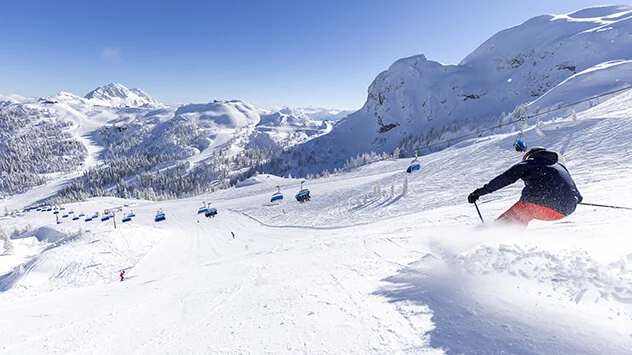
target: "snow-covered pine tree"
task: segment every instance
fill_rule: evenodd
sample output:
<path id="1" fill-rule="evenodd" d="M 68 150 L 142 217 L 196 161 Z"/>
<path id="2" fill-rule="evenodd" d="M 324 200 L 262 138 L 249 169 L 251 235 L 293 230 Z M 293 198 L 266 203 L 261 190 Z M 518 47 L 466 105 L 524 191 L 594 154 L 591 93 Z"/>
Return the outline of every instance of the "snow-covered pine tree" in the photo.
<path id="1" fill-rule="evenodd" d="M 12 242 L 9 236 L 4 229 L 0 226 L 0 240 L 4 241 L 3 246 L 4 254 L 7 255 L 12 255 L 14 251 L 14 247 Z"/>
<path id="2" fill-rule="evenodd" d="M 400 148 L 398 147 L 396 147 L 393 152 L 393 159 L 399 159 L 400 155 Z"/>
<path id="3" fill-rule="evenodd" d="M 381 198 L 381 190 L 379 185 L 375 185 L 374 190 L 374 195 L 379 198 L 380 196 Z"/>
<path id="4" fill-rule="evenodd" d="M 499 120 L 498 127 L 502 127 L 505 123 L 506 119 L 506 115 L 505 112 L 502 112 Z"/>
<path id="5" fill-rule="evenodd" d="M 409 178 L 405 177 L 403 185 L 402 193 L 402 197 L 403 196 L 407 195 L 408 191 L 409 184 L 408 183 L 408 179 Z"/>

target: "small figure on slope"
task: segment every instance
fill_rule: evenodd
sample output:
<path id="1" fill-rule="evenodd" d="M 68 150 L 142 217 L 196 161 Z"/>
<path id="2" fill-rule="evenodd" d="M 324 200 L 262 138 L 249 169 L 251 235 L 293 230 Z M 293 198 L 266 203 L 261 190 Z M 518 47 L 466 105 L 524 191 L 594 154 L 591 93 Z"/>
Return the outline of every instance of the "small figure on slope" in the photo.
<path id="1" fill-rule="evenodd" d="M 491 193 L 514 183 L 519 179 L 523 180 L 525 185 L 520 200 L 499 217 L 496 221 L 504 224 L 526 226 L 534 219 L 538 220 L 551 221 L 562 219 L 574 212 L 577 206 L 583 200 L 565 165 L 563 157 L 559 154 L 541 147 L 534 147 L 523 156 L 522 161 L 495 178 L 481 188 L 477 189 L 468 196 L 468 203 L 475 203 L 479 197 Z"/>
<path id="2" fill-rule="evenodd" d="M 120 274 L 120 281 L 123 281 L 124 279 L 125 274 L 125 270 L 122 270 Z"/>

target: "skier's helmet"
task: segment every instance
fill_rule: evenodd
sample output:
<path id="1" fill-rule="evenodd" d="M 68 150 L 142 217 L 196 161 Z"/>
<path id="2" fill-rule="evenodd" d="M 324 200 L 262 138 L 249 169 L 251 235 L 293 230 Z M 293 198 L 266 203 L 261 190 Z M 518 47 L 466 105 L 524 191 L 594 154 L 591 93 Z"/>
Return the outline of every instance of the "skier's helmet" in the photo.
<path id="1" fill-rule="evenodd" d="M 513 146 L 517 152 L 523 152 L 527 151 L 527 146 L 521 139 L 515 141 Z"/>
<path id="2" fill-rule="evenodd" d="M 532 148 L 527 152 L 525 153 L 522 159 L 522 161 L 523 161 L 527 160 L 530 156 L 532 154 L 538 151 L 542 151 L 546 150 L 546 148 L 539 146 L 537 146 Z"/>

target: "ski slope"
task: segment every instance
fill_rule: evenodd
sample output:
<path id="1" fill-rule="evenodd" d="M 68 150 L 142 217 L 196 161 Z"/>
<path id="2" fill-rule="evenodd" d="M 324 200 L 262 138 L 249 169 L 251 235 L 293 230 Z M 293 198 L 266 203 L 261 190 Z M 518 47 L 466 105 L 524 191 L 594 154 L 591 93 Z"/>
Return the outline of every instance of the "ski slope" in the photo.
<path id="1" fill-rule="evenodd" d="M 630 211 L 579 206 L 574 215 L 557 222 L 533 222 L 525 231 L 474 228 L 480 223 L 474 208 L 465 201 L 467 195 L 520 159 L 511 146 L 517 134 L 499 134 L 467 141 L 420 159 L 421 171 L 405 174 L 409 160 L 385 161 L 305 183 L 311 191 L 312 201 L 300 205 L 294 198 L 301 181 L 260 174 L 230 189 L 190 199 L 156 202 L 101 198 L 64 206 L 69 211 L 89 213 L 127 204 L 123 211 L 137 214 L 130 224 L 106 222 L 70 221 L 57 225 L 51 212 L 27 212 L 0 220 L 7 232 L 30 225 L 30 231 L 14 239 L 16 256 L 0 255 L 0 271 L 13 270 L 0 277 L 0 354 L 267 354 L 290 353 L 373 354 L 397 353 L 460 354 L 628 354 L 632 346 L 632 241 L 629 237 Z M 566 116 L 542 122 L 543 137 L 528 129 L 524 138 L 528 145 L 542 145 L 561 152 L 586 202 L 628 206 L 632 181 L 632 147 L 627 143 L 632 135 L 632 94 L 628 91 L 577 115 L 577 122 Z M 488 223 L 518 199 L 521 183 L 481 199 L 480 208 Z M 220 212 L 214 219 L 195 214 L 205 201 Z M 279 184 L 285 197 L 275 205 L 268 201 Z M 167 221 L 153 223 L 154 214 L 162 207 Z M 22 195 L 2 204 L 30 204 Z M 125 268 L 128 279 L 120 283 L 116 275 Z M 408 192 L 403 193 L 404 180 L 408 179 Z"/>

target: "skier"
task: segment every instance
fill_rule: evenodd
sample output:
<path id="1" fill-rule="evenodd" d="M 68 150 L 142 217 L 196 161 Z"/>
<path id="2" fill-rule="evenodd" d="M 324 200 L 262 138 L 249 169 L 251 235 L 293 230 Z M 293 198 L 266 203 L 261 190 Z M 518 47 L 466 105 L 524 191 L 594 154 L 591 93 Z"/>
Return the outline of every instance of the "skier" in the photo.
<path id="1" fill-rule="evenodd" d="M 231 231 L 232 238 L 234 239 L 235 238 L 235 234 Z"/>
<path id="2" fill-rule="evenodd" d="M 500 216 L 496 221 L 504 224 L 526 226 L 534 219 L 548 221 L 559 220 L 569 215 L 575 211 L 576 207 L 583 199 L 565 166 L 564 158 L 559 154 L 541 147 L 534 147 L 524 155 L 521 162 L 516 164 L 481 188 L 476 189 L 468 197 L 468 203 L 475 203 L 481 196 L 491 193 L 514 183 L 519 179 L 523 180 L 525 185 L 520 200 Z"/>
<path id="3" fill-rule="evenodd" d="M 123 281 L 124 280 L 125 270 L 122 270 L 120 274 L 120 281 Z"/>

